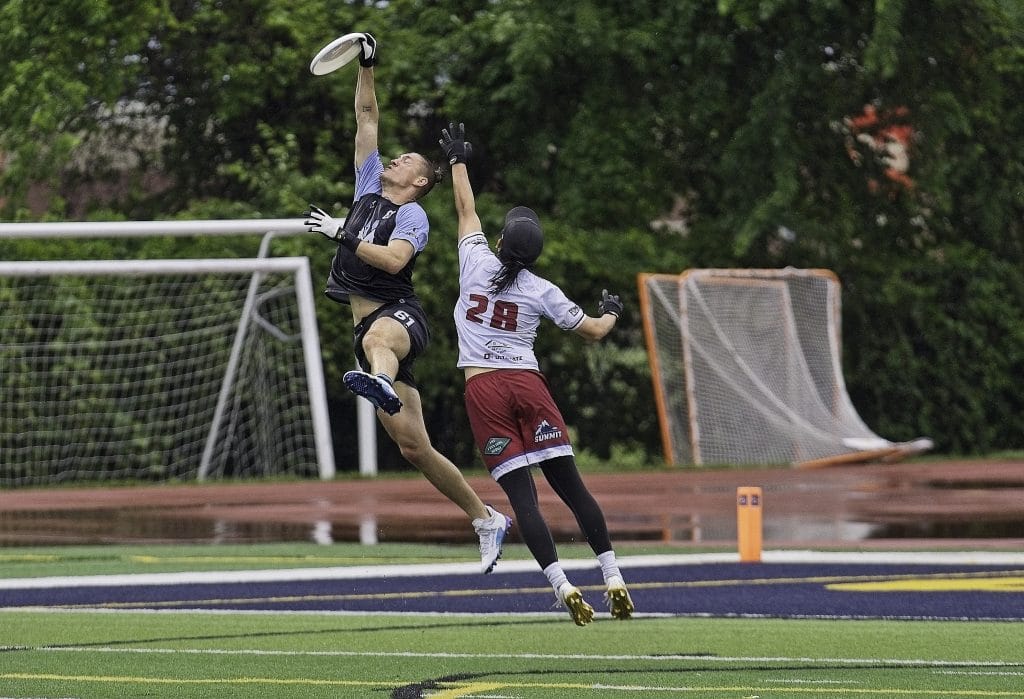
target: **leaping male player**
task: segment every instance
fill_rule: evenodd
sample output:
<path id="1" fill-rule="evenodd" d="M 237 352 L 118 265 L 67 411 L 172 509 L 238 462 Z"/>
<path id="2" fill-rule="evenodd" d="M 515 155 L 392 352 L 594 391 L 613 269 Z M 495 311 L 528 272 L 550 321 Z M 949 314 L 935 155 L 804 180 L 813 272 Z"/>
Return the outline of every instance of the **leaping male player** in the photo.
<path id="1" fill-rule="evenodd" d="M 343 380 L 350 390 L 373 403 L 379 420 L 402 454 L 438 490 L 469 515 L 479 537 L 482 573 L 490 573 L 501 554 L 502 544 L 512 520 L 483 503 L 454 464 L 434 448 L 425 427 L 420 396 L 412 370 L 416 358 L 426 349 L 430 335 L 428 321 L 413 288 L 412 276 L 416 258 L 428 243 L 429 223 L 425 212 L 418 202 L 440 179 L 440 169 L 420 153 L 403 153 L 383 165 L 378 148 L 379 113 L 374 84 L 377 44 L 371 34 L 362 34 L 355 99 L 356 132 L 354 161 L 356 177 L 354 203 L 343 222 L 311 204 L 305 223 L 309 229 L 338 243 L 326 289 L 328 298 L 350 306 L 354 325 L 354 351 L 361 370 L 346 373 Z"/>

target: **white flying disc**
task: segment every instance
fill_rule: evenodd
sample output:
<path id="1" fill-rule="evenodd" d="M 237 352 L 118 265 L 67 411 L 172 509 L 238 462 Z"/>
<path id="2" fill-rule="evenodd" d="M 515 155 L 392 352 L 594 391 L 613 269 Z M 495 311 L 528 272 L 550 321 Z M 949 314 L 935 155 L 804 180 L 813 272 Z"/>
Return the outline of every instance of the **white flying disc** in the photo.
<path id="1" fill-rule="evenodd" d="M 310 71 L 315 75 L 322 75 L 327 74 L 347 64 L 360 55 L 362 50 L 361 41 L 365 35 L 361 33 L 349 33 L 335 39 L 322 48 L 313 59 L 310 64 Z"/>

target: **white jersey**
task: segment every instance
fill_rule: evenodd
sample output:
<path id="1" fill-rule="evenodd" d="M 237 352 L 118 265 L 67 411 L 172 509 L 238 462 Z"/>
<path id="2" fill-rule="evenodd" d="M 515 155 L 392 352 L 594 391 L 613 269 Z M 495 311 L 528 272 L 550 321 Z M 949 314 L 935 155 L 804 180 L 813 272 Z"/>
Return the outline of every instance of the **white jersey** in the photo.
<path id="1" fill-rule="evenodd" d="M 494 294 L 489 291 L 491 280 L 501 267 L 501 262 L 491 250 L 483 233 L 477 232 L 464 237 L 459 244 L 460 292 L 454 315 L 458 335 L 459 353 L 458 368 L 473 367 L 540 370 L 533 348 L 541 317 L 547 317 L 564 330 L 574 330 L 585 318 L 581 308 L 564 294 L 559 287 L 527 270 L 521 271 L 516 282 L 505 292 Z"/>

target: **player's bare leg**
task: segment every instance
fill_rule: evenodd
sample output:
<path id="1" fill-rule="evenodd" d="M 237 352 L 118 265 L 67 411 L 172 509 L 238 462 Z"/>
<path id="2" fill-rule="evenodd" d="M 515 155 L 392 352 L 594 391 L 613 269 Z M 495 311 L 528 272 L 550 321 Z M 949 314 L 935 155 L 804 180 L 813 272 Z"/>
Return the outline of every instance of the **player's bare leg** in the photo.
<path id="1" fill-rule="evenodd" d="M 411 347 L 408 333 L 398 321 L 389 317 L 382 317 L 375 320 L 363 337 L 362 344 L 372 374 L 384 373 L 393 380 L 397 377 L 400 360 L 408 355 Z"/>
<path id="2" fill-rule="evenodd" d="M 403 404 L 402 410 L 394 415 L 388 415 L 378 410 L 378 416 L 385 429 L 399 448 L 403 457 L 417 468 L 431 484 L 474 519 L 491 516 L 484 504 L 468 484 L 462 474 L 454 464 L 434 448 L 426 431 L 419 392 L 403 382 L 396 382 L 395 388 Z"/>
<path id="3" fill-rule="evenodd" d="M 378 406 L 377 415 L 388 434 L 399 448 L 403 457 L 417 468 L 435 488 L 469 515 L 480 542 L 481 570 L 484 574 L 491 572 L 501 555 L 503 540 L 511 525 L 509 518 L 483 503 L 455 465 L 434 448 L 426 431 L 419 391 L 404 382 L 395 381 L 401 360 L 410 350 L 409 335 L 398 321 L 385 317 L 373 323 L 363 338 L 363 348 L 373 373 L 353 372 L 346 374 L 345 383 Z"/>
<path id="4" fill-rule="evenodd" d="M 378 409 L 377 415 L 385 429 L 399 448 L 403 457 L 415 466 L 435 488 L 469 515 L 480 542 L 481 572 L 488 573 L 492 571 L 497 561 L 501 557 L 503 541 L 511 525 L 511 520 L 503 514 L 484 504 L 455 465 L 432 446 L 424 424 L 421 401 L 418 391 L 403 382 L 396 382 L 395 387 L 403 403 L 403 410 L 391 416 Z"/>
<path id="5" fill-rule="evenodd" d="M 457 467 L 434 448 L 426 431 L 419 392 L 407 384 L 395 381 L 393 386 L 402 403 L 402 410 L 392 415 L 378 409 L 378 417 L 405 459 L 415 466 L 436 488 L 461 508 L 473 519 L 490 516 L 485 505 L 470 487 Z M 374 322 L 363 337 L 363 347 L 373 375 L 384 374 L 394 380 L 397 375 L 400 359 L 406 356 L 410 350 L 409 335 L 398 321 L 389 317 L 382 317 Z"/>
<path id="6" fill-rule="evenodd" d="M 398 413 L 402 407 L 402 402 L 393 385 L 398 372 L 400 359 L 406 356 L 410 350 L 409 336 L 399 322 L 390 318 L 380 318 L 373 323 L 364 335 L 362 343 L 364 352 L 370 365 L 370 373 L 357 370 L 347 372 L 342 379 L 349 389 L 373 403 L 378 410 L 390 415 Z"/>

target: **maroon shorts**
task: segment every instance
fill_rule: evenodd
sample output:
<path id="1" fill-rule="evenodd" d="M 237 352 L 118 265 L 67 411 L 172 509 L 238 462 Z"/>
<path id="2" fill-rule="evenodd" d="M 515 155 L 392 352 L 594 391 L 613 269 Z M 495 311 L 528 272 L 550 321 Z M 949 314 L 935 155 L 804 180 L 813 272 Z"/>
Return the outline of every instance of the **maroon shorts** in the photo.
<path id="1" fill-rule="evenodd" d="M 466 384 L 465 398 L 468 415 L 476 444 L 491 475 L 496 480 L 509 471 L 539 463 L 548 459 L 573 454 L 566 424 L 550 393 L 544 375 L 532 370 L 496 370 L 471 377 Z"/>

